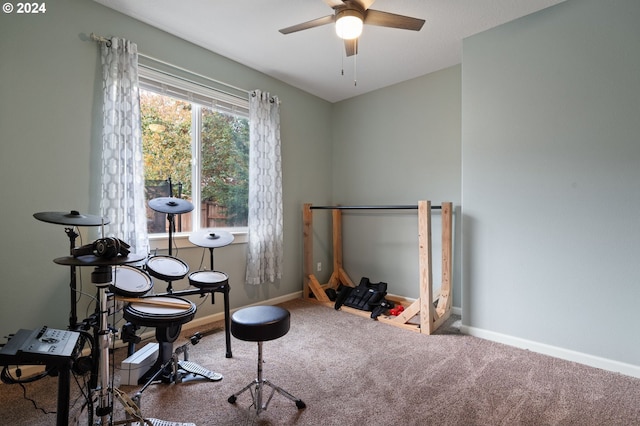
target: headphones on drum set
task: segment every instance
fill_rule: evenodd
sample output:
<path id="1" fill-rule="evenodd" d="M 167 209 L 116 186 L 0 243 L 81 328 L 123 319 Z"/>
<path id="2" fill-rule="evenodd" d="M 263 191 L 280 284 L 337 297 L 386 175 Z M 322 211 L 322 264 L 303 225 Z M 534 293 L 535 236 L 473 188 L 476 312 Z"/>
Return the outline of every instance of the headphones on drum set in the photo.
<path id="1" fill-rule="evenodd" d="M 86 255 L 93 255 L 104 258 L 113 258 L 119 255 L 128 256 L 130 245 L 117 238 L 110 237 L 99 239 L 92 243 L 76 248 L 74 248 L 72 252 L 74 257 Z"/>

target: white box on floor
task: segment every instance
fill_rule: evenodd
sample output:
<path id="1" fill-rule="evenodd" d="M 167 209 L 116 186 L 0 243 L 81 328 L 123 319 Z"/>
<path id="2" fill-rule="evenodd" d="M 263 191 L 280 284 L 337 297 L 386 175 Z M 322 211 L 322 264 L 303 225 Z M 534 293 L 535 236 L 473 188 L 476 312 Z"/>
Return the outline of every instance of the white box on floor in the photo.
<path id="1" fill-rule="evenodd" d="M 137 385 L 139 378 L 145 374 L 153 365 L 156 361 L 158 357 L 159 347 L 159 343 L 149 343 L 121 362 L 121 385 Z"/>

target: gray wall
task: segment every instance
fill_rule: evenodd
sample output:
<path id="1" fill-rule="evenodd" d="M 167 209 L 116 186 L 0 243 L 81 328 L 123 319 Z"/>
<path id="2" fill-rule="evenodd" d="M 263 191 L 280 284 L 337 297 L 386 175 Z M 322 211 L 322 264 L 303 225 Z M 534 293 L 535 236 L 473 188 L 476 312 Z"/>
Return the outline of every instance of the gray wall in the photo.
<path id="1" fill-rule="evenodd" d="M 465 40 L 463 64 L 333 105 L 88 1 L 64 0 L 37 17 L 0 14 L 0 173 L 4 215 L 0 225 L 3 236 L 0 327 L 3 334 L 44 324 L 64 327 L 68 316 L 68 270 L 51 262 L 70 250 L 62 226 L 41 223 L 32 218 L 33 212 L 77 209 L 93 214 L 99 195 L 95 188 L 99 126 L 99 61 L 97 44 L 85 40 L 90 32 L 134 39 L 142 52 L 239 87 L 266 89 L 282 98 L 286 262 L 283 283 L 257 288 L 243 286 L 245 246 L 240 243 L 216 252 L 216 264 L 231 275 L 233 307 L 293 294 L 301 289 L 302 262 L 301 205 L 306 202 L 317 204 L 410 204 L 422 199 L 453 202 L 456 207 L 454 279 L 454 305 L 462 307 L 464 329 L 473 334 L 637 375 L 639 348 L 633 336 L 640 315 L 635 306 L 639 293 L 638 242 L 640 238 L 640 113 L 639 4 L 632 0 L 573 0 Z M 417 229 L 413 213 L 345 215 L 345 268 L 355 281 L 362 276 L 388 281 L 394 294 L 417 297 Z M 330 225 L 326 213 L 314 214 L 315 261 L 323 261 L 325 276 L 330 268 Z M 178 254 L 197 270 L 202 249 L 182 248 Z M 220 312 L 222 304 L 200 306 L 198 316 Z M 94 293 L 88 277 L 82 282 L 85 292 Z M 434 237 L 439 234 L 437 213 L 434 217 Z"/>
<path id="2" fill-rule="evenodd" d="M 416 205 L 419 200 L 430 200 L 434 206 L 448 200 L 459 210 L 461 195 L 460 143 L 461 133 L 461 66 L 456 66 L 335 104 L 333 116 L 333 199 L 335 204 L 350 205 Z M 419 297 L 419 287 L 417 210 L 395 211 L 344 211 L 343 216 L 344 260 L 345 270 L 356 283 L 365 275 L 375 282 L 382 281 L 389 283 L 389 293 L 415 298 Z M 441 281 L 440 245 L 441 225 L 439 212 L 434 210 L 432 218 L 433 262 L 434 287 L 439 288 Z M 455 251 L 453 301 L 454 306 L 460 306 L 459 244 L 454 243 Z M 459 241 L 459 231 L 454 242 Z"/>
<path id="3" fill-rule="evenodd" d="M 300 291 L 302 265 L 301 204 L 310 199 L 325 203 L 330 201 L 331 177 L 326 172 L 331 166 L 330 138 L 331 104 L 234 62 L 197 47 L 90 1 L 78 0 L 62 0 L 47 5 L 47 13 L 42 15 L 0 14 L 0 182 L 0 194 L 5 203 L 0 229 L 4 248 L 0 257 L 1 281 L 0 337 L 24 327 L 30 329 L 43 325 L 64 328 L 69 321 L 69 268 L 54 264 L 53 259 L 69 255 L 69 242 L 62 226 L 37 221 L 32 216 L 35 212 L 80 210 L 85 213 L 96 214 L 99 197 L 98 177 L 101 100 L 99 45 L 87 39 L 91 32 L 106 36 L 116 35 L 136 41 L 140 52 L 238 87 L 268 91 L 281 98 L 281 126 L 283 157 L 285 245 L 285 268 L 282 282 L 258 287 L 244 286 L 245 244 L 240 244 L 216 250 L 216 266 L 230 275 L 232 308 L 272 298 L 284 297 Z M 202 253 L 201 248 L 181 248 L 178 256 L 189 263 L 192 271 L 198 270 Z M 205 302 L 198 309 L 197 318 L 222 311 L 222 301 L 218 296 L 215 306 Z M 92 296 L 95 291 L 88 274 L 82 273 L 82 290 Z M 84 318 L 90 297 L 82 297 L 79 317 Z M 84 242 L 92 241 L 90 229 L 84 236 Z"/>
<path id="4" fill-rule="evenodd" d="M 605 366 L 638 375 L 639 370 L 623 364 L 640 365 L 640 345 L 635 337 L 640 317 L 640 271 L 638 259 L 640 240 L 640 30 L 640 3 L 635 0 L 572 0 L 467 39 L 463 49 L 463 139 L 463 321 L 471 333 L 572 358 L 572 351 L 585 355 L 582 361 Z"/>

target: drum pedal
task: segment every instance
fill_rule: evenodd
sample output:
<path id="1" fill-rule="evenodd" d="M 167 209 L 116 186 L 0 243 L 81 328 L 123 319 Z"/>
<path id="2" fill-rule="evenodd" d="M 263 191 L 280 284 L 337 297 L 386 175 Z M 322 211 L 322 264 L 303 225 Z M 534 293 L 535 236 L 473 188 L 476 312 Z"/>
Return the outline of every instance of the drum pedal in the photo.
<path id="1" fill-rule="evenodd" d="M 193 374 L 202 376 L 212 381 L 218 381 L 223 379 L 223 376 L 221 374 L 210 371 L 195 363 L 190 361 L 179 361 L 178 365 L 181 369 L 185 371 Z"/>
<path id="2" fill-rule="evenodd" d="M 132 426 L 145 426 L 147 425 L 146 421 L 148 421 L 154 426 L 196 426 L 195 423 L 188 423 L 176 422 L 161 420 L 153 418 L 146 418 L 144 423 L 141 425 L 140 422 L 135 422 L 131 423 Z"/>

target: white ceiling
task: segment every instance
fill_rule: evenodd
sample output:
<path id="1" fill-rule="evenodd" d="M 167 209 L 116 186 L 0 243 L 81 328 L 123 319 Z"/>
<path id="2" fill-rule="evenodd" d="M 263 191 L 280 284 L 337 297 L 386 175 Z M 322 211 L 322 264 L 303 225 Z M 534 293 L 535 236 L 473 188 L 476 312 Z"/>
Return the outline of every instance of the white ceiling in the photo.
<path id="1" fill-rule="evenodd" d="M 335 34 L 333 24 L 286 35 L 280 34 L 279 29 L 334 13 L 332 9 L 322 0 L 93 0 L 216 53 L 234 60 L 331 102 L 335 102 L 461 63 L 462 40 L 469 36 L 556 4 L 564 0 L 377 0 L 370 8 L 425 19 L 426 23 L 420 32 L 370 26 L 366 26 L 360 39 L 358 56 L 345 57 L 343 43 Z M 101 34 L 106 36 L 119 34 Z"/>

